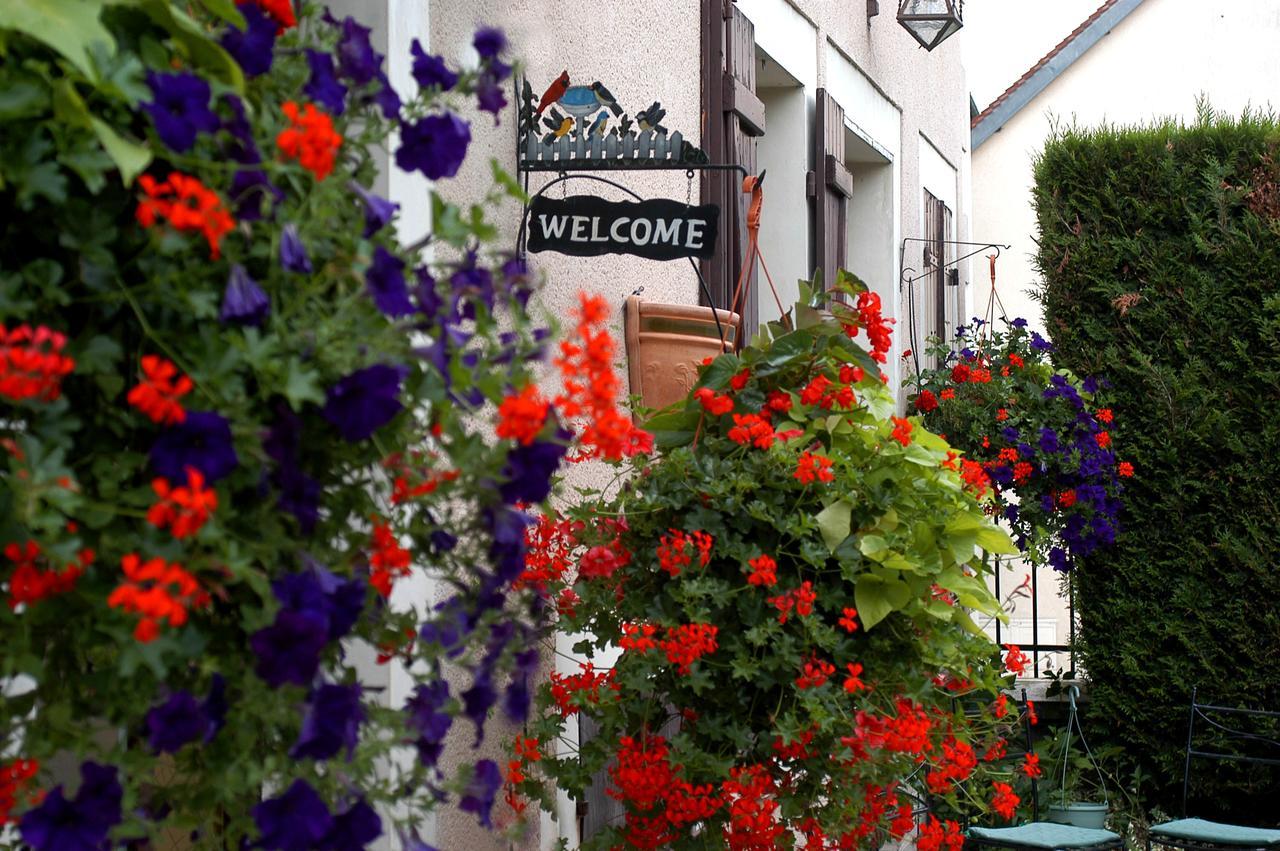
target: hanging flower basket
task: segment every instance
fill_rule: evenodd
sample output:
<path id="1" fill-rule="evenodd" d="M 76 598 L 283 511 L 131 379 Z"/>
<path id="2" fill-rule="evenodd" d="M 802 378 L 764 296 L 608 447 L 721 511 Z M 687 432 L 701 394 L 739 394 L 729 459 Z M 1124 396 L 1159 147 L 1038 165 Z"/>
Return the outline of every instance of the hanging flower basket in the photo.
<path id="1" fill-rule="evenodd" d="M 739 330 L 740 318 L 737 313 L 701 306 L 644 301 L 637 296 L 629 296 L 625 304 L 625 343 L 631 392 L 641 398 L 644 407 L 654 410 L 662 409 L 689 396 L 698 378 L 698 368 L 706 358 L 733 351 Z"/>

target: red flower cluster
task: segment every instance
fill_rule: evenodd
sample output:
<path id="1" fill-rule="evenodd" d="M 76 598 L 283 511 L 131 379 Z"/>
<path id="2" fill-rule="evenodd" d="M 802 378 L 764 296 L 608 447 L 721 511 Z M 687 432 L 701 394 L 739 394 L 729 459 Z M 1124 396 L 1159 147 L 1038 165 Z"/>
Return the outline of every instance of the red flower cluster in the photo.
<path id="1" fill-rule="evenodd" d="M 203 608 L 209 604 L 210 598 L 193 576 L 177 563 L 168 564 L 161 558 L 153 558 L 144 563 L 136 553 L 122 557 L 122 568 L 127 580 L 112 591 L 107 600 L 108 607 L 122 609 L 142 616 L 134 631 L 134 638 L 141 643 L 149 643 L 158 637 L 161 624 L 167 622 L 170 627 L 180 627 L 187 622 L 189 608 Z"/>
<path id="2" fill-rule="evenodd" d="M 949 820 L 945 822 L 945 827 L 934 815 L 929 815 L 928 821 L 920 824 L 916 845 L 917 851 L 943 851 L 944 846 L 947 851 L 962 851 L 965 840 L 964 836 L 959 826 L 955 821 Z"/>
<path id="3" fill-rule="evenodd" d="M 409 479 L 403 475 L 398 475 L 394 478 L 391 498 L 392 504 L 397 505 L 431 494 L 438 490 L 441 485 L 454 481 L 461 475 L 459 469 L 428 473 L 425 478 L 413 485 L 409 485 Z"/>
<path id="4" fill-rule="evenodd" d="M 940 400 L 945 401 L 950 401 L 956 399 L 956 394 L 954 388 L 947 387 L 940 392 Z"/>
<path id="5" fill-rule="evenodd" d="M 1006 644 L 1007 653 L 1005 659 L 1005 666 L 1007 671 L 1017 676 L 1024 676 L 1031 659 L 1023 653 L 1017 645 L 1011 644 Z"/>
<path id="6" fill-rule="evenodd" d="M 276 138 L 276 145 L 286 157 L 296 159 L 320 181 L 324 180 L 332 171 L 335 165 L 337 153 L 343 142 L 343 137 L 336 132 L 331 117 L 308 102 L 301 109 L 294 101 L 287 101 L 281 107 L 291 126 L 281 131 Z"/>
<path id="7" fill-rule="evenodd" d="M 825 684 L 836 669 L 834 665 L 817 657 L 813 657 L 804 664 L 802 671 L 795 681 L 797 689 L 802 690 L 821 687 Z"/>
<path id="8" fill-rule="evenodd" d="M 622 650 L 635 652 L 643 654 L 658 647 L 658 641 L 652 637 L 657 634 L 657 626 L 648 623 L 634 624 L 627 623 L 621 625 L 622 636 L 617 643 Z"/>
<path id="9" fill-rule="evenodd" d="M 891 339 L 893 319 L 885 319 L 882 315 L 882 303 L 879 295 L 873 292 L 866 291 L 858 294 L 856 306 L 861 326 L 866 332 L 872 349 L 871 354 L 878 363 L 886 363 L 886 354 L 891 347 Z M 858 331 L 858 325 L 844 325 L 845 330 L 850 338 L 855 338 Z"/>
<path id="10" fill-rule="evenodd" d="M 851 694 L 870 689 L 860 678 L 863 672 L 863 666 L 859 663 L 847 663 L 846 668 L 848 675 L 843 683 L 843 690 L 847 693 Z"/>
<path id="11" fill-rule="evenodd" d="M 785 625 L 793 609 L 797 616 L 807 616 L 813 612 L 813 604 L 817 598 L 817 594 L 812 588 L 812 582 L 807 580 L 802 583 L 800 587 L 790 592 L 765 600 L 779 610 L 779 623 Z"/>
<path id="12" fill-rule="evenodd" d="M 601 688 L 608 688 L 616 695 L 620 688 L 615 679 L 615 670 L 611 669 L 599 674 L 591 664 L 581 662 L 581 673 L 566 675 L 555 672 L 550 673 L 550 693 L 559 710 L 561 717 L 568 717 L 578 712 L 583 703 L 596 704 L 601 700 Z"/>
<path id="13" fill-rule="evenodd" d="M 703 623 L 692 623 L 669 628 L 665 639 L 659 643 L 669 663 L 677 666 L 677 672 L 681 675 L 688 675 L 691 670 L 691 665 L 700 658 L 715 651 L 718 647 L 717 637 L 718 627 Z"/>
<path id="14" fill-rule="evenodd" d="M 531 763 L 539 762 L 542 758 L 538 739 L 517 734 L 513 742 L 513 752 L 516 758 L 509 761 L 506 779 L 506 792 L 503 800 L 517 813 L 523 813 L 528 804 L 516 794 L 515 787 L 526 780 L 525 768 Z"/>
<path id="15" fill-rule="evenodd" d="M 960 459 L 961 467 L 961 477 L 966 487 L 976 498 L 980 499 L 987 494 L 991 487 L 990 479 L 986 471 L 980 463 L 967 459 Z"/>
<path id="16" fill-rule="evenodd" d="M 734 408 L 735 403 L 732 398 L 726 394 L 718 394 L 709 387 L 701 387 L 693 395 L 700 403 L 705 411 L 715 416 L 720 416 L 730 413 Z"/>
<path id="17" fill-rule="evenodd" d="M 76 365 L 73 359 L 61 353 L 66 343 L 65 335 L 40 325 L 33 331 L 29 325 L 20 325 L 9 331 L 0 323 L 0 396 L 14 402 L 32 399 L 43 401 L 55 401 L 61 394 L 61 380 L 72 371 Z"/>
<path id="18" fill-rule="evenodd" d="M 995 794 L 991 802 L 991 808 L 1005 820 L 1012 820 L 1016 813 L 1016 809 L 1021 799 L 1013 791 L 1009 784 L 998 782 L 994 782 L 993 787 Z"/>
<path id="19" fill-rule="evenodd" d="M 23 604 L 31 604 L 55 595 L 67 593 L 73 589 L 78 579 L 95 559 L 95 553 L 89 549 L 82 550 L 77 557 L 77 561 L 66 565 L 61 569 L 42 569 L 36 565 L 42 554 L 42 549 L 34 540 L 27 540 L 24 545 L 9 543 L 4 550 L 5 557 L 14 564 L 14 570 L 8 580 L 9 592 L 9 608 L 14 609 Z"/>
<path id="20" fill-rule="evenodd" d="M 748 578 L 748 585 L 774 587 L 778 581 L 776 573 L 777 563 L 772 557 L 767 554 L 763 554 L 747 561 L 750 571 Z"/>
<path id="21" fill-rule="evenodd" d="M 188 480 L 187 485 L 174 488 L 167 479 L 160 477 L 153 480 L 152 487 L 159 500 L 148 510 L 147 521 L 158 529 L 169 528 L 174 537 L 180 539 L 196 535 L 219 505 L 216 490 L 205 488 L 205 479 L 202 473 L 190 465 L 186 469 Z"/>
<path id="22" fill-rule="evenodd" d="M 613 365 L 617 344 L 604 326 L 609 316 L 609 307 L 602 297 L 581 293 L 576 332 L 582 343 L 561 341 L 561 353 L 555 362 L 564 379 L 564 392 L 553 401 L 566 418 L 585 416 L 587 420 L 578 437 L 584 451 L 573 460 L 601 458 L 614 460 L 650 452 L 653 446 L 653 436 L 635 425 L 631 419 L 617 404 L 621 383 Z"/>
<path id="23" fill-rule="evenodd" d="M 507 395 L 498 408 L 499 421 L 494 433 L 500 438 L 515 440 L 526 446 L 530 445 L 542 431 L 550 410 L 550 403 L 541 398 L 535 385 L 526 385 L 519 393 Z"/>
<path id="24" fill-rule="evenodd" d="M 150 228 L 162 219 L 179 231 L 196 232 L 203 234 L 210 248 L 211 259 L 220 258 L 220 240 L 235 227 L 235 222 L 216 193 L 204 186 L 197 178 L 173 171 L 164 182 L 158 182 L 150 175 L 142 175 L 138 182 L 147 197 L 140 201 L 135 214 L 136 221 L 145 228 Z"/>
<path id="25" fill-rule="evenodd" d="M 651 810 L 662 800 L 673 779 L 673 771 L 667 759 L 668 749 L 665 738 L 655 735 L 639 740 L 629 737 L 621 737 L 617 754 L 617 762 L 608 772 L 614 788 L 607 790 L 610 796 L 627 803 L 639 810 Z"/>
<path id="26" fill-rule="evenodd" d="M 571 564 L 572 552 L 576 544 L 574 523 L 566 519 L 555 519 L 552 515 L 539 515 L 536 523 L 526 528 L 525 537 L 526 548 L 525 569 L 512 586 L 517 589 L 531 586 L 545 592 L 548 583 L 558 581 L 563 577 Z"/>
<path id="27" fill-rule="evenodd" d="M 774 799 L 777 789 L 773 779 L 762 764 L 732 768 L 731 779 L 722 783 L 722 791 L 729 808 L 729 822 L 724 829 L 724 840 L 731 851 L 773 851 L 779 837 L 785 833 L 786 827 L 775 818 L 776 804 Z"/>
<path id="28" fill-rule="evenodd" d="M 892 431 L 891 438 L 895 440 L 905 447 L 910 445 L 912 432 L 914 427 L 912 423 L 907 419 L 894 416 L 890 418 L 894 426 Z"/>
<path id="29" fill-rule="evenodd" d="M 608 532 L 614 533 L 612 539 L 606 544 L 591 547 L 579 560 L 578 575 L 579 579 L 610 579 L 616 571 L 629 564 L 631 560 L 631 554 L 622 543 L 621 537 L 627 528 L 624 520 L 617 520 L 606 518 L 601 521 L 602 527 Z"/>
<path id="30" fill-rule="evenodd" d="M 145 379 L 130 390 L 127 396 L 127 402 L 157 424 L 171 425 L 183 422 L 185 418 L 185 411 L 179 400 L 193 389 L 193 382 L 188 376 L 179 374 L 177 367 L 171 362 L 156 355 L 144 355 L 140 362 Z"/>
<path id="31" fill-rule="evenodd" d="M 735 442 L 742 445 L 751 445 L 761 449 L 769 449 L 776 440 L 777 436 L 769 420 L 764 416 L 756 414 L 736 414 L 732 415 L 735 425 L 728 432 L 728 437 Z"/>
<path id="32" fill-rule="evenodd" d="M 842 617 L 838 620 L 838 624 L 847 632 L 851 634 L 858 629 L 857 616 L 857 609 L 845 606 L 842 610 Z"/>
<path id="33" fill-rule="evenodd" d="M 35 760 L 19 759 L 0 766 L 0 827 L 17 822 L 10 814 L 19 801 L 19 794 L 36 775 L 39 769 L 39 763 Z M 30 803 L 36 803 L 42 796 L 38 791 L 28 796 Z"/>
<path id="34" fill-rule="evenodd" d="M 630 809 L 626 816 L 626 835 L 629 846 L 639 849 L 656 849 L 668 846 L 681 826 L 710 818 L 723 804 L 711 784 L 694 786 L 679 776 L 680 767 L 671 767 L 666 740 L 660 736 L 648 736 L 640 743 L 630 737 L 621 737 L 617 765 L 608 770 L 614 786 L 606 791 L 612 797 L 628 804 Z"/>
<path id="35" fill-rule="evenodd" d="M 660 567 L 673 578 L 679 575 L 683 568 L 690 566 L 695 553 L 702 568 L 708 565 L 713 541 L 712 537 L 701 531 L 694 531 L 687 534 L 677 529 L 669 529 L 669 535 L 662 536 L 657 551 Z"/>
<path id="36" fill-rule="evenodd" d="M 939 404 L 937 397 L 929 389 L 923 389 L 917 396 L 914 403 L 917 410 L 923 413 L 928 413 L 936 410 Z"/>
<path id="37" fill-rule="evenodd" d="M 793 401 L 790 394 L 779 390 L 773 390 L 768 394 L 766 402 L 766 408 L 771 411 L 779 413 L 785 413 L 790 411 L 793 406 Z"/>
<path id="38" fill-rule="evenodd" d="M 806 451 L 799 457 L 793 477 L 804 484 L 809 484 L 816 480 L 826 483 L 833 481 L 835 477 L 831 469 L 833 463 L 832 459 Z"/>
<path id="39" fill-rule="evenodd" d="M 1099 448 L 1106 449 L 1110 447 L 1111 443 L 1111 437 L 1108 431 L 1101 431 L 1094 435 L 1095 441 Z"/>
<path id="40" fill-rule="evenodd" d="M 830 379 L 823 375 L 819 375 L 810 380 L 801 393 L 800 398 L 801 403 L 805 405 L 811 405 L 820 403 L 826 395 L 827 389 L 832 383 Z M 829 404 L 823 407 L 830 407 Z"/>
<path id="41" fill-rule="evenodd" d="M 751 369 L 747 366 L 730 378 L 730 387 L 736 392 L 743 390 L 749 381 L 751 374 Z"/>
<path id="42" fill-rule="evenodd" d="M 1132 477 L 1135 471 L 1132 463 L 1126 461 L 1118 463 L 1117 472 L 1120 477 Z"/>
<path id="43" fill-rule="evenodd" d="M 952 736 L 942 742 L 943 758 L 934 769 L 928 772 L 925 779 L 930 792 L 939 795 L 944 795 L 950 792 L 956 783 L 964 782 L 978 766 L 977 755 L 968 743 L 959 741 Z"/>
<path id="44" fill-rule="evenodd" d="M 1036 779 L 1042 776 L 1042 770 L 1039 764 L 1039 755 L 1030 753 L 1025 755 L 1024 761 L 1021 770 L 1028 778 Z"/>
<path id="45" fill-rule="evenodd" d="M 396 578 L 410 574 L 411 553 L 400 545 L 389 524 L 375 517 L 373 521 L 370 562 L 370 583 L 383 598 L 389 598 Z"/>

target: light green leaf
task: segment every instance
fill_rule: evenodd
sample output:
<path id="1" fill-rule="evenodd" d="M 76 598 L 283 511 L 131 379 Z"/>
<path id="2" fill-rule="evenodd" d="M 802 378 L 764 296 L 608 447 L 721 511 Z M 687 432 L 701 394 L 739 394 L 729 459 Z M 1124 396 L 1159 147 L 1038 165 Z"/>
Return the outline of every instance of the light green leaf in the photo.
<path id="1" fill-rule="evenodd" d="M 177 5 L 165 0 L 132 0 L 157 24 L 169 32 L 173 38 L 183 46 L 193 64 L 219 78 L 239 94 L 245 90 L 243 73 L 238 63 L 214 40 L 206 33 L 202 26 L 189 16 Z"/>
<path id="2" fill-rule="evenodd" d="M 956 515 L 949 519 L 944 529 L 946 535 L 966 539 L 972 539 L 974 544 L 993 554 L 1010 555 L 1017 555 L 1019 551 L 1007 534 L 983 518 L 968 513 Z M 957 561 L 963 562 L 968 560 L 957 555 Z"/>
<path id="3" fill-rule="evenodd" d="M 90 120 L 94 130 L 107 153 L 115 163 L 121 174 L 123 184 L 129 186 L 134 180 L 151 162 L 152 154 L 148 147 L 126 139 L 99 118 L 90 116 Z"/>
<path id="4" fill-rule="evenodd" d="M 243 16 L 238 10 L 233 0 L 200 0 L 201 4 L 211 13 L 228 23 L 240 29 L 245 29 L 247 25 Z"/>
<path id="5" fill-rule="evenodd" d="M 90 56 L 90 45 L 97 43 L 103 45 L 109 55 L 115 52 L 115 40 L 100 20 L 104 0 L 78 0 L 71 2 L 64 0 L 6 0 L 0 13 L 0 27 L 18 31 L 42 42 L 59 53 L 90 79 L 96 79 L 97 75 Z"/>
<path id="6" fill-rule="evenodd" d="M 824 542 L 833 553 L 849 535 L 851 530 L 851 517 L 852 505 L 842 500 L 833 503 L 824 508 L 816 517 Z"/>
<path id="7" fill-rule="evenodd" d="M 517 180 L 505 170 L 501 166 L 496 158 L 490 159 L 492 177 L 495 183 L 503 188 L 507 195 L 523 204 L 528 204 L 529 196 Z"/>
<path id="8" fill-rule="evenodd" d="M 314 371 L 303 366 L 297 357 L 290 359 L 288 375 L 284 393 L 294 411 L 301 411 L 306 402 L 313 402 L 321 405 L 324 401 L 324 395 L 320 387 L 318 374 Z"/>
<path id="9" fill-rule="evenodd" d="M 861 537 L 859 541 L 859 548 L 863 555 L 872 559 L 876 559 L 889 549 L 888 543 L 883 536 L 871 534 L 866 534 Z"/>
<path id="10" fill-rule="evenodd" d="M 855 604 L 864 627 L 869 630 L 894 611 L 904 608 L 912 598 L 909 586 L 900 580 L 885 578 L 875 574 L 864 574 L 858 577 L 855 588 Z"/>

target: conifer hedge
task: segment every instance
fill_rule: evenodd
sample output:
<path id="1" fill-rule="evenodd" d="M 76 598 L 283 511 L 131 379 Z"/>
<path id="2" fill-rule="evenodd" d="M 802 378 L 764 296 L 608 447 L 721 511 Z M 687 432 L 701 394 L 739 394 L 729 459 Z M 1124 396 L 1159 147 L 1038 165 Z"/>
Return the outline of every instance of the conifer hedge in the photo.
<path id="1" fill-rule="evenodd" d="M 1040 233 L 1037 263 L 1044 283 L 1040 294 L 1061 364 L 1080 374 L 1106 375 L 1112 383 L 1119 442 L 1137 473 L 1126 485 L 1124 532 L 1116 546 L 1084 561 L 1076 571 L 1082 662 L 1091 681 L 1091 734 L 1124 746 L 1128 759 L 1151 775 L 1156 795 L 1148 802 L 1176 814 L 1180 794 L 1190 692 L 1197 685 L 1202 700 L 1220 704 L 1280 709 L 1280 413 L 1280 128 L 1273 117 L 1222 118 L 1204 109 L 1196 124 L 1058 131 L 1036 164 L 1034 196 Z M 1219 814 L 1274 824 L 1277 772 L 1224 771 L 1202 761 L 1196 765 L 1201 815 Z"/>

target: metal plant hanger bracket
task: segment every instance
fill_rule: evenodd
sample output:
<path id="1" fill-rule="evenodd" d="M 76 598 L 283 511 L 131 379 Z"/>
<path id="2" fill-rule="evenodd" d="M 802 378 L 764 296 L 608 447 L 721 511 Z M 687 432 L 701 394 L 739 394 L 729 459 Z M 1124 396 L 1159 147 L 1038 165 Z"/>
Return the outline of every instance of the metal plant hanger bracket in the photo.
<path id="1" fill-rule="evenodd" d="M 575 85 L 566 69 L 538 97 L 527 78 L 516 80 L 518 115 L 516 163 L 519 172 L 609 171 L 614 170 L 682 170 L 731 169 L 746 172 L 739 166 L 712 165 L 705 152 L 684 138 L 680 131 L 671 131 L 661 123 L 667 114 L 658 100 L 633 113 L 626 111 L 600 81 Z"/>

